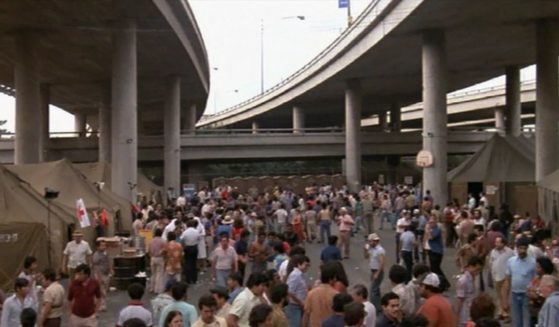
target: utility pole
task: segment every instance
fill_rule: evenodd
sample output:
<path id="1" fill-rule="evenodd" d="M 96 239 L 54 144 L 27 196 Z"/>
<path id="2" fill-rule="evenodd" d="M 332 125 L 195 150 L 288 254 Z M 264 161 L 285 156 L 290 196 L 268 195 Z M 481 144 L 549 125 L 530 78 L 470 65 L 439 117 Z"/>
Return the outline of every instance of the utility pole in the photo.
<path id="1" fill-rule="evenodd" d="M 353 20 L 351 13 L 351 0 L 347 0 L 347 17 L 348 27 L 352 26 Z"/>

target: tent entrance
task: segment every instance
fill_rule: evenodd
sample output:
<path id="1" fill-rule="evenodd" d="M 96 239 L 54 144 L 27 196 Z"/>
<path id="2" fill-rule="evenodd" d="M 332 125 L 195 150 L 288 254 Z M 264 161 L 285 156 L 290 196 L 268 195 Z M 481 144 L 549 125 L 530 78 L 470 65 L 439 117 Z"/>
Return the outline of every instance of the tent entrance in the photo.
<path id="1" fill-rule="evenodd" d="M 479 203 L 480 196 L 478 195 L 483 192 L 484 192 L 484 190 L 483 183 L 479 182 L 469 182 L 468 185 L 468 193 L 474 195 L 472 196 L 476 199 L 476 203 Z"/>

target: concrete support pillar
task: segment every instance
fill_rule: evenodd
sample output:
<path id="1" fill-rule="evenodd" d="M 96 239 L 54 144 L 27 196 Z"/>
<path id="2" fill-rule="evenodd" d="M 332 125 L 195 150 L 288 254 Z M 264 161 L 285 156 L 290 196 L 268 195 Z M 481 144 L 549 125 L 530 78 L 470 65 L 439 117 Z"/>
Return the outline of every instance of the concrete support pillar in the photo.
<path id="1" fill-rule="evenodd" d="M 294 106 L 293 109 L 293 133 L 298 134 L 304 133 L 303 129 L 305 128 L 305 117 L 302 106 Z"/>
<path id="2" fill-rule="evenodd" d="M 183 123 L 184 121 L 184 127 L 183 127 L 185 135 L 186 134 L 195 134 L 196 116 L 196 112 L 197 106 L 193 103 L 186 111 L 185 113 Z"/>
<path id="3" fill-rule="evenodd" d="M 423 37 L 422 61 L 423 100 L 424 106 L 423 129 L 423 149 L 431 152 L 433 159 L 433 166 L 423 168 L 423 186 L 424 192 L 430 190 L 435 202 L 433 203 L 438 204 L 442 207 L 447 203 L 448 192 L 447 175 L 447 104 L 446 100 L 447 86 L 447 72 L 445 38 L 444 31 L 440 30 L 426 31 Z"/>
<path id="4" fill-rule="evenodd" d="M 85 137 L 86 127 L 86 122 L 87 116 L 83 113 L 75 113 L 74 116 L 74 130 L 77 134 L 78 132 L 78 137 Z"/>
<path id="5" fill-rule="evenodd" d="M 98 142 L 99 142 L 98 146 L 99 150 L 98 154 L 98 158 L 100 162 L 104 162 L 111 163 L 111 122 L 110 97 L 110 93 L 107 89 L 106 94 L 99 108 L 99 117 L 98 122 L 99 126 L 98 131 L 99 131 Z"/>
<path id="6" fill-rule="evenodd" d="M 40 87 L 40 127 L 39 150 L 39 158 L 40 162 L 48 161 L 48 151 L 50 135 L 50 126 L 49 122 L 50 116 L 49 108 L 50 100 L 50 88 L 48 84 L 41 84 Z"/>
<path id="7" fill-rule="evenodd" d="M 180 149 L 180 93 L 181 81 L 179 77 L 172 77 L 169 81 L 168 89 L 165 101 L 164 118 L 164 186 L 165 190 L 172 189 L 174 194 L 180 193 L 180 170 L 181 166 Z"/>
<path id="8" fill-rule="evenodd" d="M 41 115 L 38 114 L 38 110 L 41 106 L 39 77 L 37 71 L 37 59 L 33 47 L 34 41 L 31 35 L 25 34 L 19 34 L 15 40 L 16 52 L 15 75 L 16 100 L 15 127 L 15 148 L 14 163 L 19 164 L 38 163 L 40 158 L 40 141 L 41 125 Z"/>
<path id="9" fill-rule="evenodd" d="M 258 121 L 253 121 L 252 124 L 252 134 L 257 134 L 259 133 L 260 125 Z"/>
<path id="10" fill-rule="evenodd" d="M 388 127 L 388 119 L 387 112 L 381 112 L 378 116 L 379 127 L 380 131 L 386 131 Z"/>
<path id="11" fill-rule="evenodd" d="M 495 125 L 495 129 L 496 129 L 498 133 L 503 134 L 505 133 L 505 109 L 500 107 L 499 107 L 494 109 Z"/>
<path id="12" fill-rule="evenodd" d="M 557 22 L 545 20 L 538 23 L 537 28 L 536 71 L 536 168 L 536 181 L 540 181 L 546 176 L 554 171 L 557 167 L 557 128 L 559 104 L 558 85 L 558 31 Z"/>
<path id="13" fill-rule="evenodd" d="M 522 128 L 521 121 L 521 89 L 520 68 L 516 66 L 510 66 L 505 68 L 506 74 L 506 133 L 518 137 L 521 133 Z"/>
<path id="14" fill-rule="evenodd" d="M 345 95 L 345 145 L 346 181 L 348 189 L 352 192 L 358 192 L 361 187 L 361 134 L 360 129 L 362 106 L 362 91 L 360 81 L 356 79 L 347 80 Z"/>
<path id="15" fill-rule="evenodd" d="M 390 119 L 391 131 L 394 132 L 400 132 L 401 130 L 401 108 L 399 104 L 395 103 L 394 102 L 391 106 L 390 113 Z"/>
<path id="16" fill-rule="evenodd" d="M 137 65 L 136 34 L 136 22 L 132 20 L 125 20 L 120 22 L 113 33 L 111 100 L 111 177 L 112 191 L 129 200 L 135 201 L 137 192 Z M 131 226 L 119 226 L 128 230 Z"/>

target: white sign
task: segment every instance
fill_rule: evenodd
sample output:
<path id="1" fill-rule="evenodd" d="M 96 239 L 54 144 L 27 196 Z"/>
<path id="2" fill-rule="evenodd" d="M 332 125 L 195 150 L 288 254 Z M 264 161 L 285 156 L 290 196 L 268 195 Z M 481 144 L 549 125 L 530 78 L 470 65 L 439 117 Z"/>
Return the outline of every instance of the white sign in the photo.
<path id="1" fill-rule="evenodd" d="M 378 183 L 380 184 L 384 184 L 385 182 L 385 178 L 383 174 L 379 174 L 378 179 Z"/>
<path id="2" fill-rule="evenodd" d="M 486 188 L 486 192 L 484 192 L 488 195 L 495 195 L 498 189 L 498 187 L 494 185 L 487 185 Z"/>
<path id="3" fill-rule="evenodd" d="M 76 211 L 77 218 L 80 223 L 81 228 L 89 227 L 90 226 L 90 222 L 85 205 L 83 199 L 79 198 L 76 202 L 76 206 L 77 212 Z"/>
<path id="4" fill-rule="evenodd" d="M 18 241 L 18 234 L 16 233 L 12 233 L 14 234 L 0 234 L 0 243 L 14 243 Z"/>
<path id="5" fill-rule="evenodd" d="M 404 184 L 409 185 L 413 185 L 413 176 L 405 176 L 404 179 Z"/>

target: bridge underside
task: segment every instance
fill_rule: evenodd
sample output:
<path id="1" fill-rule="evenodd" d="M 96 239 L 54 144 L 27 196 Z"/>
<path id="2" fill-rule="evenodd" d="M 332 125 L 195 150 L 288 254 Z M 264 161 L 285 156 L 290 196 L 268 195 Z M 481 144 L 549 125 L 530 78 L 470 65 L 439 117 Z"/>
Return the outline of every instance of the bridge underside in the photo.
<path id="1" fill-rule="evenodd" d="M 536 61 L 536 21 L 542 18 L 559 16 L 559 1 L 513 1 L 505 0 L 485 1 L 481 0 L 461 1 L 434 0 L 424 2 L 392 31 L 386 35 L 366 53 L 334 75 L 304 93 L 298 95 L 278 106 L 256 116 L 237 114 L 238 118 L 216 119 L 216 125 L 232 128 L 250 128 L 249 124 L 256 119 L 262 127 L 286 127 L 292 124 L 291 110 L 294 104 L 303 107 L 308 127 L 323 126 L 339 126 L 343 123 L 345 82 L 349 79 L 360 79 L 363 90 L 363 117 L 389 110 L 393 102 L 403 106 L 422 101 L 421 63 L 422 53 L 422 36 L 425 30 L 440 29 L 445 33 L 449 74 L 447 91 L 452 92 L 504 74 L 506 66 L 513 65 L 524 68 Z M 405 127 L 414 128 L 421 127 L 416 123 Z M 385 24 L 392 24 L 396 22 L 389 21 Z"/>
<path id="2" fill-rule="evenodd" d="M 213 161 L 217 163 L 226 160 L 289 159 L 328 158 L 341 158 L 345 156 L 345 135 L 340 133 L 295 135 L 291 134 L 260 134 L 256 136 L 250 134 L 228 135 L 198 135 L 194 136 L 183 135 L 181 139 L 181 161 Z M 364 132 L 362 142 L 363 156 L 414 155 L 421 149 L 421 134 L 417 132 L 409 133 L 398 133 Z M 97 137 L 87 138 L 51 138 L 49 146 L 49 160 L 54 160 L 66 158 L 73 162 L 89 162 L 98 160 Z M 466 154 L 476 152 L 493 134 L 488 132 L 450 132 L 448 140 L 450 154 Z M 142 162 L 158 162 L 163 160 L 163 137 L 156 136 L 139 138 L 138 160 Z M 0 143 L 0 163 L 13 163 L 13 141 L 5 140 Z"/>

